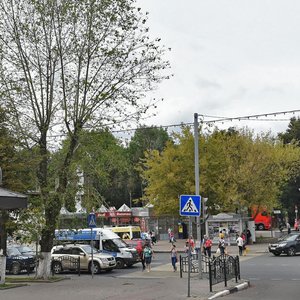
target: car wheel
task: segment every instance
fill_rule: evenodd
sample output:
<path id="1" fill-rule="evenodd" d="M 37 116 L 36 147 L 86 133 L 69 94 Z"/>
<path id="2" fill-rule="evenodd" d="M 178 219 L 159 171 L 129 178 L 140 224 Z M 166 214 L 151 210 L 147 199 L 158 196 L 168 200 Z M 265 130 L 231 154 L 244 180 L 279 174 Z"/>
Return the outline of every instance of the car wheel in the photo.
<path id="1" fill-rule="evenodd" d="M 12 264 L 11 269 L 11 273 L 14 275 L 16 275 L 20 273 L 21 268 L 19 263 L 17 262 L 16 262 Z"/>
<path id="2" fill-rule="evenodd" d="M 296 252 L 295 253 L 295 248 L 294 247 L 290 247 L 288 250 L 287 254 L 289 255 L 287 256 L 294 256 Z"/>
<path id="3" fill-rule="evenodd" d="M 100 266 L 98 262 L 93 262 L 93 274 L 97 274 L 100 273 L 101 268 L 100 267 Z M 92 268 L 91 270 L 92 264 L 91 262 L 90 264 L 90 268 L 89 266 L 90 272 L 91 274 L 92 272 Z"/>
<path id="4" fill-rule="evenodd" d="M 264 231 L 265 227 L 263 224 L 258 224 L 257 226 L 258 230 L 262 231 L 263 229 Z"/>
<path id="5" fill-rule="evenodd" d="M 62 266 L 60 262 L 56 261 L 55 260 L 52 264 L 52 269 L 55 274 L 58 274 L 62 272 Z"/>
<path id="6" fill-rule="evenodd" d="M 276 256 L 280 256 L 280 253 L 276 252 L 274 252 L 272 253 Z"/>
<path id="7" fill-rule="evenodd" d="M 117 259 L 116 262 L 116 268 L 120 269 L 124 268 L 124 264 L 125 266 L 123 259 Z"/>

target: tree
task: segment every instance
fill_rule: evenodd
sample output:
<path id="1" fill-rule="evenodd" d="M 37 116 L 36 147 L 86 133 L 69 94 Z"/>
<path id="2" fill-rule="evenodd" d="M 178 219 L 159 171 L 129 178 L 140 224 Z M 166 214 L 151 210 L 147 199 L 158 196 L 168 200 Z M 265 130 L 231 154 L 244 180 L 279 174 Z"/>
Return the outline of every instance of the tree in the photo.
<path id="1" fill-rule="evenodd" d="M 78 173 L 79 170 L 83 175 L 84 181 L 82 185 L 82 198 L 83 206 L 89 211 L 99 208 L 103 204 L 113 206 L 121 206 L 124 202 L 128 202 L 129 198 L 127 192 L 127 177 L 129 165 L 126 155 L 126 150 L 117 138 L 112 135 L 112 133 L 107 130 L 97 130 L 88 132 L 85 131 L 81 134 L 79 142 L 80 144 L 73 159 L 72 168 L 74 174 Z M 74 175 L 76 185 L 78 186 L 78 179 Z M 74 195 L 70 197 L 74 200 Z"/>
<path id="2" fill-rule="evenodd" d="M 282 188 L 288 179 L 298 172 L 300 153 L 299 149 L 293 145 L 285 146 L 267 135 L 254 137 L 250 131 L 223 131 L 215 130 L 211 135 L 201 135 L 199 151 L 200 163 L 200 194 L 209 199 L 208 203 L 213 213 L 216 207 L 220 207 L 224 211 L 234 211 L 243 207 L 250 208 L 254 205 L 258 206 L 262 205 L 272 209 L 276 204 Z M 178 199 L 181 194 L 195 194 L 194 169 L 194 138 L 189 129 L 185 128 L 181 134 L 176 134 L 177 142 L 168 144 L 164 151 L 160 154 L 155 150 L 146 156 L 143 175 L 147 183 L 146 196 L 154 205 L 159 213 L 171 212 L 178 215 Z"/>
<path id="3" fill-rule="evenodd" d="M 300 186 L 300 176 L 296 174 L 295 176 L 291 178 L 288 184 L 286 185 L 280 198 L 280 201 L 288 213 L 288 217 L 291 221 L 295 219 L 295 206 L 300 207 L 300 194 L 299 190 Z M 291 118 L 288 127 L 286 131 L 277 135 L 282 141 L 285 144 L 295 143 L 299 148 L 300 136 L 300 118 Z"/>
<path id="4" fill-rule="evenodd" d="M 128 192 L 131 198 L 138 202 L 142 198 L 143 194 L 144 187 L 143 180 L 140 175 L 140 161 L 145 158 L 145 153 L 157 150 L 159 153 L 163 151 L 168 141 L 172 140 L 171 139 L 167 131 L 161 127 L 159 129 L 153 126 L 149 127 L 140 126 L 135 132 L 129 144 L 127 151 L 129 159 L 131 166 L 129 170 L 128 179 Z"/>
<path id="5" fill-rule="evenodd" d="M 8 123 L 9 112 L 0 106 L 0 164 L 2 176 L 0 182 L 1 187 L 20 192 L 26 191 L 30 185 L 32 177 L 31 167 L 33 166 L 31 154 L 23 150 L 18 140 L 14 137 L 9 128 Z M 3 251 L 4 257 L 0 263 L 2 263 L 2 268 L 0 268 L 0 276 L 4 283 L 5 275 L 5 266 L 4 261 L 7 254 L 7 236 L 13 236 L 13 234 L 17 229 L 18 223 L 19 225 L 18 218 L 23 211 L 19 209 L 15 209 L 13 210 L 0 210 L 0 249 Z"/>
<path id="6" fill-rule="evenodd" d="M 300 119 L 299 117 L 297 118 L 294 117 L 290 119 L 290 122 L 287 129 L 284 133 L 279 133 L 278 136 L 283 142 L 285 144 L 292 143 L 290 142 L 295 141 L 299 142 L 300 140 Z"/>
<path id="7" fill-rule="evenodd" d="M 40 161 L 37 171 L 38 182 L 45 211 L 45 226 L 42 232 L 41 249 L 44 259 L 39 265 L 38 277 L 48 277 L 50 273 L 50 251 L 52 247 L 56 223 L 62 203 L 62 197 L 68 185 L 68 177 L 72 158 L 78 147 L 79 136 L 83 129 L 110 125 L 114 126 L 123 122 L 137 120 L 155 105 L 155 101 L 142 101 L 145 93 L 154 88 L 157 83 L 168 77 L 163 71 L 170 65 L 163 60 L 164 48 L 158 45 L 159 39 L 151 40 L 148 35 L 148 29 L 145 25 L 147 18 L 135 4 L 135 0 L 47 0 L 43 1 L 27 0 L 0 0 L 0 10 L 1 88 L 5 105 L 10 108 L 11 124 L 19 138 L 24 140 L 29 148 L 38 144 Z M 48 167 L 50 155 L 49 146 L 49 136 L 57 133 L 67 135 L 69 139 L 68 149 L 58 172 L 58 186 L 51 185 L 48 176 Z"/>

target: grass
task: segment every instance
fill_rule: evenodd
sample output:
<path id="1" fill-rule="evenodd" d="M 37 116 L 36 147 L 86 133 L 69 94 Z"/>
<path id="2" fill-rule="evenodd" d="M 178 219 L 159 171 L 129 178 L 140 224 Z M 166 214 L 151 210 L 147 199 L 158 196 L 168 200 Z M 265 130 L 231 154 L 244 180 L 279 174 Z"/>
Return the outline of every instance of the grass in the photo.
<path id="1" fill-rule="evenodd" d="M 3 283 L 5 284 L 0 284 L 0 290 L 15 288 L 18 287 L 25 286 L 28 284 L 22 284 L 18 283 L 20 284 L 10 283 Z"/>
<path id="2" fill-rule="evenodd" d="M 65 277 L 59 276 L 52 276 L 47 279 L 38 278 L 26 276 L 22 277 L 9 277 L 7 276 L 5 281 L 8 283 L 28 282 L 33 282 L 31 283 L 38 282 L 55 282 L 66 279 Z"/>

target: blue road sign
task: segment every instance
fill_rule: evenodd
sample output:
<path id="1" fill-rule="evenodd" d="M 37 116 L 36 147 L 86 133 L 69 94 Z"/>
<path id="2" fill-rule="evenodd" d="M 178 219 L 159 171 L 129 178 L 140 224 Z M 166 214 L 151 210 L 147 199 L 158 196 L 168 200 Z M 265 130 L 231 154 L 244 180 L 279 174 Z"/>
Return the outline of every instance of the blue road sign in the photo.
<path id="1" fill-rule="evenodd" d="M 183 216 L 200 216 L 201 214 L 201 196 L 197 195 L 181 195 L 180 198 L 180 215 Z"/>
<path id="2" fill-rule="evenodd" d="M 87 219 L 88 225 L 89 228 L 93 228 L 97 227 L 96 221 L 96 217 L 95 213 L 90 213 L 88 216 L 88 221 Z"/>

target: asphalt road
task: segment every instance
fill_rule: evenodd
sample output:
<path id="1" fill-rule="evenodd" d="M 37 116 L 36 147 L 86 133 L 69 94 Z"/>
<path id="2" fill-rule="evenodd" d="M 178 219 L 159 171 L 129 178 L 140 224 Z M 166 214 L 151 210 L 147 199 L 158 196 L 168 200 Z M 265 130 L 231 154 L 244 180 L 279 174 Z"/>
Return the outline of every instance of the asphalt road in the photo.
<path id="1" fill-rule="evenodd" d="M 114 270 L 108 273 L 104 272 L 100 274 L 95 274 L 93 278 L 90 274 L 86 273 L 80 276 L 68 273 L 66 275 L 70 279 L 52 283 L 41 283 L 31 284 L 27 286 L 18 288 L 4 290 L 0 291 L 0 300 L 53 300 L 57 299 L 72 300 L 80 300 L 84 299 L 93 300 L 127 300 L 139 299 L 143 300 L 170 299 L 174 300 L 185 299 L 187 294 L 186 284 L 186 280 L 180 279 L 178 274 L 174 277 L 159 278 L 151 277 L 151 272 L 147 274 L 147 278 L 140 276 L 142 273 L 142 265 L 140 263 L 129 268 Z M 165 253 L 158 253 L 153 260 L 153 267 L 169 263 L 170 259 L 169 254 Z M 135 275 L 131 279 L 130 275 L 131 273 Z M 170 269 L 172 268 L 170 263 Z"/>
<path id="2" fill-rule="evenodd" d="M 300 255 L 289 257 L 285 255 L 281 255 L 279 258 L 267 253 L 261 256 L 255 257 L 241 263 L 242 277 L 250 280 L 251 287 L 249 289 L 233 294 L 227 296 L 223 299 L 230 300 L 236 299 L 251 300 L 255 299 L 272 300 L 294 300 L 299 299 L 300 271 Z"/>

